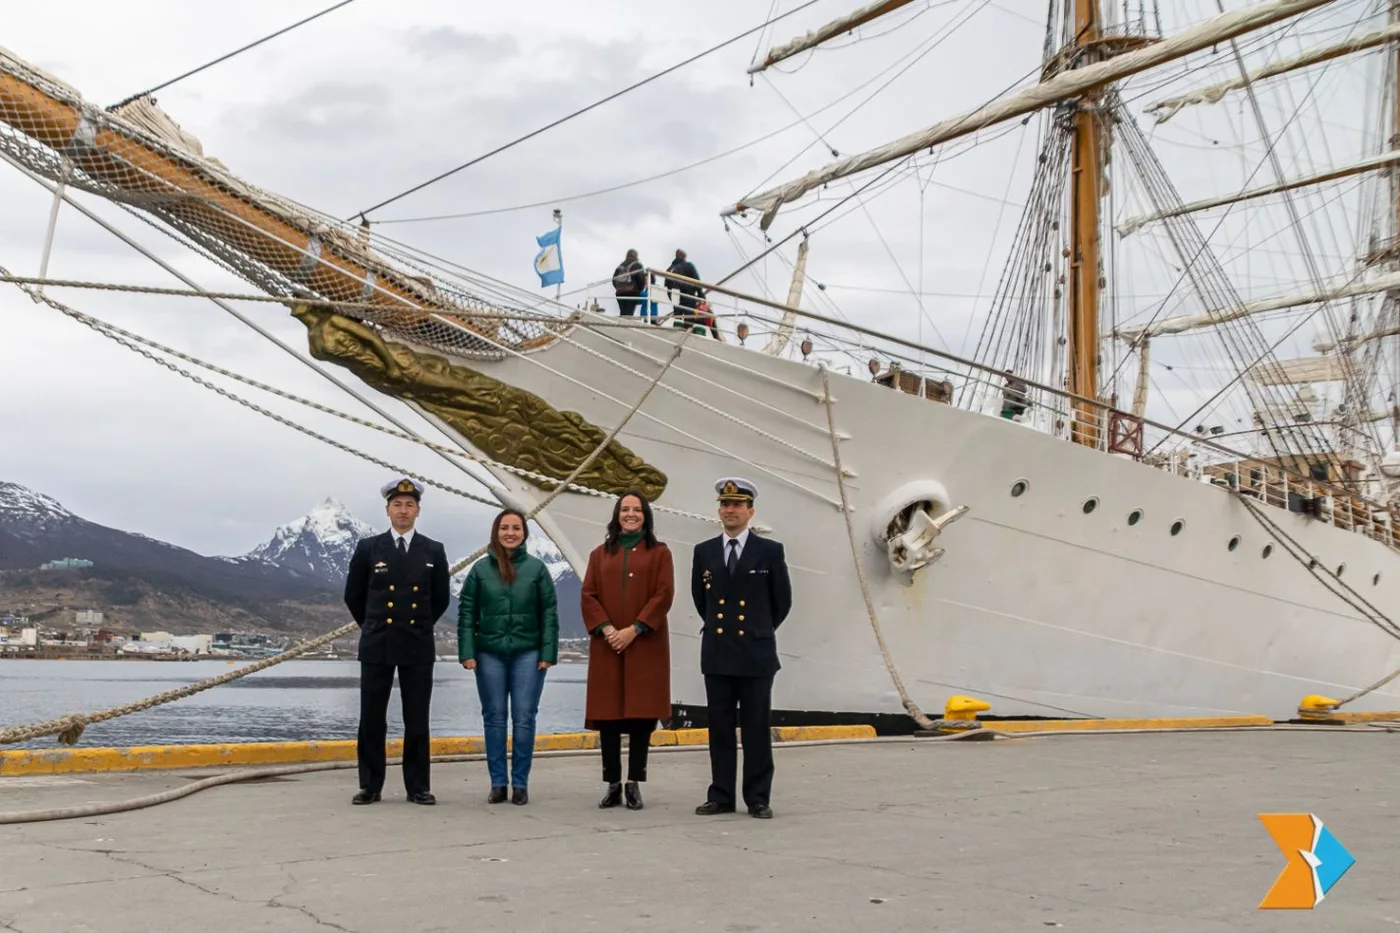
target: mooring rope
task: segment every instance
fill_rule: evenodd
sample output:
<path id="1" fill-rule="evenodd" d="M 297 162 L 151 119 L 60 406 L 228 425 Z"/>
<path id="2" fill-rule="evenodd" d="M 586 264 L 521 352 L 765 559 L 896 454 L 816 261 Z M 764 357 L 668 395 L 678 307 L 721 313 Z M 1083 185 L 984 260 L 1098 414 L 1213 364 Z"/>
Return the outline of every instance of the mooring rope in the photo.
<path id="1" fill-rule="evenodd" d="M 70 714 L 50 720 L 0 730 L 0 745 L 11 744 L 56 734 L 60 743 L 70 745 L 77 743 L 88 725 L 153 708 L 241 678 L 294 658 L 352 632 L 359 626 L 357 622 L 349 622 L 332 631 L 273 656 L 224 674 L 126 704 L 89 714 Z M 668 359 L 639 398 L 622 419 L 565 480 L 558 482 L 554 489 L 527 512 L 527 520 L 535 517 L 571 484 L 596 460 L 641 407 L 680 355 L 690 334 L 684 334 Z M 449 575 L 457 573 L 487 552 L 486 544 L 448 569 Z"/>
<path id="2" fill-rule="evenodd" d="M 1324 567 L 1320 561 L 1267 516 L 1255 502 L 1239 490 L 1234 490 L 1235 496 L 1268 533 L 1292 556 L 1335 595 L 1357 611 L 1370 622 L 1393 637 L 1400 638 L 1400 627 L 1330 570 Z M 1340 700 L 1331 709 L 1336 710 L 1388 684 L 1400 676 L 1400 668 L 1380 680 Z M 1348 598 L 1345 594 L 1334 589 L 1317 572 L 1318 568 L 1324 569 L 1330 578 L 1352 595 L 1357 601 Z"/>
<path id="3" fill-rule="evenodd" d="M 897 670 L 885 641 L 861 562 L 851 518 L 849 502 L 840 455 L 838 433 L 836 429 L 829 385 L 828 371 L 825 365 L 820 365 L 823 390 L 823 400 L 826 410 L 840 500 L 840 506 L 845 522 L 853 563 L 870 622 L 887 669 L 901 698 L 902 703 L 907 712 L 921 728 L 932 731 L 938 728 L 939 724 L 930 719 L 911 698 Z M 970 724 L 963 722 L 950 724 L 965 728 Z"/>

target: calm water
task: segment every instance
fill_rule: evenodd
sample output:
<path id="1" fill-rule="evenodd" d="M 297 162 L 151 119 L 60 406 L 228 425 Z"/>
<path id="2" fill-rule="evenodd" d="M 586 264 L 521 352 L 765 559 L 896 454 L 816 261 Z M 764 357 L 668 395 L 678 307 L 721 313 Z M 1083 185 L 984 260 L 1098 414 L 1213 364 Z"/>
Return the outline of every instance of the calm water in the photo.
<path id="1" fill-rule="evenodd" d="M 79 746 L 112 746 L 333 739 L 355 739 L 358 720 L 358 663 L 353 661 L 292 661 L 159 707 L 89 726 Z M 72 712 L 95 712 L 222 674 L 245 662 L 62 661 L 0 661 L 0 727 L 19 725 Z M 437 662 L 430 725 L 435 736 L 481 735 L 480 706 L 473 675 L 452 662 Z M 536 727 L 540 733 L 578 731 L 582 727 L 587 665 L 565 663 L 549 669 Z M 389 702 L 389 738 L 402 737 L 400 695 L 396 686 Z M 54 737 L 7 747 L 58 748 Z"/>

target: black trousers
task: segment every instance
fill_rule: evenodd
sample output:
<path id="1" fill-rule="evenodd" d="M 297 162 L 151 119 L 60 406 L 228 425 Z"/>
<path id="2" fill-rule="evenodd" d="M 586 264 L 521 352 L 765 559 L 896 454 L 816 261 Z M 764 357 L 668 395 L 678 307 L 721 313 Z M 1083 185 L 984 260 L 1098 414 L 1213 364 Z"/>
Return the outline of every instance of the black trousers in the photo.
<path id="1" fill-rule="evenodd" d="M 770 726 L 772 676 L 756 677 L 710 676 L 705 677 L 708 717 L 709 745 L 712 779 L 706 798 L 711 802 L 728 806 L 736 803 L 735 785 L 737 762 L 735 728 L 739 729 L 744 751 L 742 797 L 747 808 L 769 804 L 774 771 Z"/>
<path id="2" fill-rule="evenodd" d="M 651 736 L 656 724 L 656 719 L 618 719 L 598 722 L 603 764 L 603 780 L 608 783 L 621 783 L 621 738 L 624 733 L 629 737 L 628 772 L 627 781 L 643 782 L 647 780 L 647 763 Z"/>
<path id="3" fill-rule="evenodd" d="M 429 772 L 430 746 L 429 711 L 433 682 L 434 664 L 396 665 L 361 662 L 361 701 L 357 748 L 359 782 L 362 790 L 382 792 L 386 770 L 386 716 L 396 668 L 398 672 L 404 726 L 403 779 L 406 792 L 410 795 L 430 791 Z"/>

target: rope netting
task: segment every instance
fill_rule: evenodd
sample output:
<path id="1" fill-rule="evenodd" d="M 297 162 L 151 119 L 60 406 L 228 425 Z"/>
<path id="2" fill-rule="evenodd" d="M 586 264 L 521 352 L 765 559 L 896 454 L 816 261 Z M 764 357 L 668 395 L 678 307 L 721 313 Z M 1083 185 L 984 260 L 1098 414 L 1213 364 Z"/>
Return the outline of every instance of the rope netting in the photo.
<path id="1" fill-rule="evenodd" d="M 319 299 L 357 305 L 349 314 L 403 339 L 473 358 L 502 358 L 509 349 L 523 350 L 542 345 L 572 325 L 554 315 L 524 307 L 486 280 L 448 274 L 395 249 L 371 250 L 367 231 L 248 184 L 232 175 L 146 96 L 107 111 L 85 101 L 75 89 L 0 48 L 0 152 L 36 175 L 141 210 L 162 222 L 173 233 L 222 260 L 233 272 L 273 296 Z M 382 253 L 395 253 L 392 263 Z"/>

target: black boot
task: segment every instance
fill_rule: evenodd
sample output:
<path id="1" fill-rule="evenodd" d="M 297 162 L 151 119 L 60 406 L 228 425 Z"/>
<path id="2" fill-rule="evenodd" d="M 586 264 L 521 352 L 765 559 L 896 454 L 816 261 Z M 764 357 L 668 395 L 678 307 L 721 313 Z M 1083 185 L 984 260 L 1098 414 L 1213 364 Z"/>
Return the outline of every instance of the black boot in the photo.
<path id="1" fill-rule="evenodd" d="M 516 805 L 526 805 L 528 802 L 528 792 L 526 788 L 520 787 L 515 787 L 512 792 L 512 798 L 511 802 Z"/>
<path id="2" fill-rule="evenodd" d="M 504 786 L 493 786 L 490 791 L 488 798 L 488 804 L 497 804 L 505 802 L 507 795 L 507 788 Z"/>
<path id="3" fill-rule="evenodd" d="M 622 785 L 618 782 L 610 782 L 608 785 L 608 790 L 606 794 L 599 803 L 599 808 L 605 809 L 614 807 L 622 802 Z"/>
<path id="4" fill-rule="evenodd" d="M 635 810 L 639 810 L 643 808 L 643 802 L 640 793 L 638 782 L 632 781 L 628 781 L 625 787 L 626 799 L 626 805 L 628 809 Z"/>

